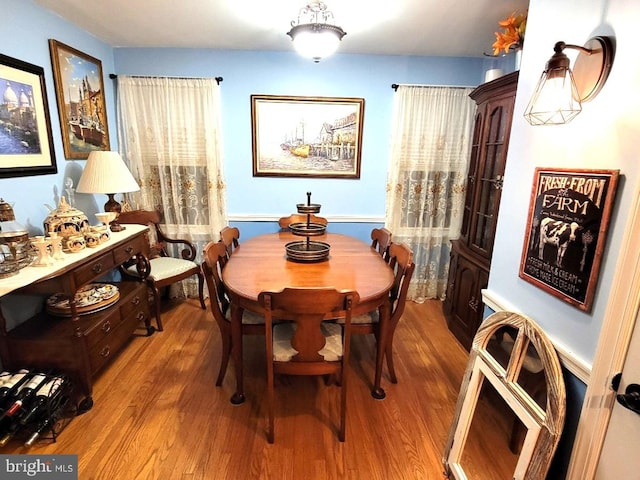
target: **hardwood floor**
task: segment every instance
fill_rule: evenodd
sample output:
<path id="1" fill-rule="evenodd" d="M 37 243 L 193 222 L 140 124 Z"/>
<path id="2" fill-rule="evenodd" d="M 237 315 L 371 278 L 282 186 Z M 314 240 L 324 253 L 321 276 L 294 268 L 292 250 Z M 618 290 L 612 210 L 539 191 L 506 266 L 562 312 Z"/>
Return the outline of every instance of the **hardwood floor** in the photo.
<path id="1" fill-rule="evenodd" d="M 382 381 L 388 397 L 380 402 L 369 395 L 374 371 L 374 338 L 360 335 L 353 338 L 348 397 L 346 443 L 337 441 L 339 391 L 315 377 L 276 377 L 275 445 L 266 442 L 266 387 L 263 337 L 245 338 L 245 404 L 236 407 L 229 403 L 235 380 L 231 364 L 221 388 L 214 385 L 219 363 L 220 335 L 209 311 L 200 310 L 198 299 L 170 303 L 163 313 L 164 332 L 134 338 L 95 381 L 93 410 L 73 419 L 54 443 L 43 441 L 26 450 L 17 440 L 0 449 L 0 453 L 78 454 L 80 479 L 173 479 L 367 479 L 382 480 L 443 479 L 442 457 L 468 355 L 446 328 L 439 300 L 419 304 L 409 303 L 395 335 L 395 363 L 399 384 L 390 384 L 385 370 Z M 479 444 L 468 447 L 474 462 L 472 478 L 510 479 L 515 457 L 507 451 L 509 420 L 489 413 L 478 420 Z"/>

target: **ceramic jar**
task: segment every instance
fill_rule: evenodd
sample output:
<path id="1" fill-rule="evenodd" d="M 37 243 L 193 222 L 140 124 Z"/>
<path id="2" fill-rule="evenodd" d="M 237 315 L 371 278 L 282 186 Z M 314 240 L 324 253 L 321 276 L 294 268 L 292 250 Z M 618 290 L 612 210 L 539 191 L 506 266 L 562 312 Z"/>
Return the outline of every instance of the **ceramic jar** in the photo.
<path id="1" fill-rule="evenodd" d="M 68 204 L 64 196 L 60 200 L 58 208 L 54 210 L 52 209 L 50 214 L 46 218 L 43 223 L 45 235 L 55 231 L 63 240 L 63 246 L 67 244 L 66 240 L 70 237 L 79 235 L 83 236 L 85 232 L 89 231 L 90 227 L 87 216 L 81 211 Z"/>

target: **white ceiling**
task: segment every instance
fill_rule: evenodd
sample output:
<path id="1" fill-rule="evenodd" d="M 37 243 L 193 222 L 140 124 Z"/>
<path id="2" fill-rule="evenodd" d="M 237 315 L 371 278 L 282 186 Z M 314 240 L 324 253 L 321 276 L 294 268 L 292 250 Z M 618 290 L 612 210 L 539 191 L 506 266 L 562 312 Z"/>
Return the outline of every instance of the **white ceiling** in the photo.
<path id="1" fill-rule="evenodd" d="M 286 34 L 306 0 L 33 0 L 38 4 L 73 23 L 114 47 L 168 47 L 292 51 L 291 40 Z M 334 13 L 336 23 L 347 32 L 340 48 L 340 53 L 436 56 L 480 56 L 485 52 L 490 52 L 499 21 L 515 11 L 522 12 L 528 8 L 528 0 L 326 0 L 327 7 Z"/>

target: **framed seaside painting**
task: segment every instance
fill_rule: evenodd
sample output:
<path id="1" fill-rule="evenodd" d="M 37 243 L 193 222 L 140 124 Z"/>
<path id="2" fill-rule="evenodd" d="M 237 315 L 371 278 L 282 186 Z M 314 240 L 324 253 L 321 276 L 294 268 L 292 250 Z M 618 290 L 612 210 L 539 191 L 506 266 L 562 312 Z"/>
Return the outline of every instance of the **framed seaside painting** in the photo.
<path id="1" fill-rule="evenodd" d="M 527 233 L 524 240 L 519 276 L 547 292 L 588 313 L 592 306 L 619 174 L 619 170 L 599 170 L 536 168 L 527 223 Z"/>
<path id="2" fill-rule="evenodd" d="M 57 172 L 43 68 L 23 61 L 0 54 L 0 178 L 49 174 L 53 174 Z"/>
<path id="3" fill-rule="evenodd" d="M 364 108 L 364 98 L 342 98 L 251 95 L 253 176 L 262 176 L 336 178 L 360 178 L 361 150 Z"/>
<path id="4" fill-rule="evenodd" d="M 92 150 L 110 150 L 108 127 L 101 61 L 55 40 L 50 39 L 49 43 L 51 56 L 65 157 L 69 159 L 86 159 Z"/>

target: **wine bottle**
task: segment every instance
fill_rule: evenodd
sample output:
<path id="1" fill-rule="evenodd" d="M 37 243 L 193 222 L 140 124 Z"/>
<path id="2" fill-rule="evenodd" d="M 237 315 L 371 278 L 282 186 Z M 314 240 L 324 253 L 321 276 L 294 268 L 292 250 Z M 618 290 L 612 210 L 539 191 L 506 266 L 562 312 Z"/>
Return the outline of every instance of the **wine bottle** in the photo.
<path id="1" fill-rule="evenodd" d="M 10 417 L 16 414 L 21 407 L 32 398 L 35 394 L 47 381 L 46 375 L 42 374 L 36 374 L 30 378 L 28 382 L 23 384 L 11 398 L 10 403 L 5 410 L 5 411 L 0 414 L 0 421 L 6 417 Z"/>
<path id="2" fill-rule="evenodd" d="M 29 447 L 33 445 L 33 444 L 45 430 L 52 427 L 63 415 L 64 409 L 66 402 L 61 402 L 50 415 L 44 418 L 36 427 L 32 434 L 27 440 L 24 444 L 25 447 Z M 0 447 L 3 446 L 1 438 L 0 440 Z"/>
<path id="3" fill-rule="evenodd" d="M 23 426 L 38 416 L 42 412 L 54 407 L 64 389 L 63 387 L 67 380 L 63 377 L 54 377 L 38 389 L 35 396 L 26 409 L 26 413 L 20 418 L 20 422 Z"/>
<path id="4" fill-rule="evenodd" d="M 11 376 L 5 383 L 0 386 L 0 405 L 8 398 L 15 394 L 15 393 L 31 376 L 28 370 L 22 369 L 17 373 Z"/>
<path id="5" fill-rule="evenodd" d="M 13 375 L 12 373 L 7 371 L 2 371 L 4 372 L 0 373 L 0 386 L 1 386 Z"/>
<path id="6" fill-rule="evenodd" d="M 8 417 L 4 420 L 0 426 L 0 433 L 3 437 L 0 437 L 0 447 L 4 447 L 22 427 L 19 422 L 19 418 L 23 415 L 23 411 L 19 411 L 14 417 Z"/>

